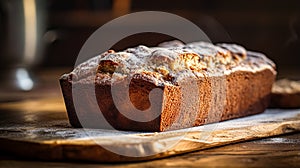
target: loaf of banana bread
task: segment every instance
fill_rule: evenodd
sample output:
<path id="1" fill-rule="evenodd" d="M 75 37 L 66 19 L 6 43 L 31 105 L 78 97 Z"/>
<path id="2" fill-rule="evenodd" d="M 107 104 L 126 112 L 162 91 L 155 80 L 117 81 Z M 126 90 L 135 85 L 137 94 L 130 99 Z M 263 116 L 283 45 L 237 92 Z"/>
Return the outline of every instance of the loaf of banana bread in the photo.
<path id="1" fill-rule="evenodd" d="M 190 127 L 261 113 L 268 107 L 272 85 L 276 75 L 275 64 L 261 53 L 248 51 L 241 46 L 234 44 L 213 44 L 205 42 L 195 42 L 187 44 L 182 44 L 178 42 L 168 42 L 155 47 L 140 46 L 117 52 L 110 50 L 79 65 L 71 72 L 62 76 L 60 82 L 70 123 L 73 127 L 107 128 L 107 122 L 113 129 L 124 130 L 147 131 L 164 131 Z"/>

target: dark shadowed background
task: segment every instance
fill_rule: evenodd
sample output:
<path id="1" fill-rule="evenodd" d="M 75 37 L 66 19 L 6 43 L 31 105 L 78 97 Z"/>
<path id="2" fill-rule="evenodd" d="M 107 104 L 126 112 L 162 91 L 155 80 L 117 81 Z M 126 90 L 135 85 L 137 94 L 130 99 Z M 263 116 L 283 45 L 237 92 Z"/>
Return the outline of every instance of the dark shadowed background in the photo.
<path id="1" fill-rule="evenodd" d="M 109 21 L 119 16 L 132 12 L 148 10 L 164 11 L 173 13 L 188 19 L 200 27 L 210 37 L 213 42 L 232 42 L 240 44 L 249 49 L 263 52 L 269 57 L 276 62 L 279 71 L 279 75 L 292 71 L 296 74 L 300 69 L 300 1 L 296 0 L 277 1 L 269 0 L 253 0 L 249 1 L 231 0 L 224 1 L 210 0 L 152 0 L 150 1 L 142 0 L 50 0 L 46 1 L 30 0 L 35 2 L 37 10 L 35 15 L 40 16 L 44 19 L 38 23 L 43 25 L 36 31 L 41 31 L 40 36 L 42 39 L 38 43 L 43 43 L 43 51 L 34 53 L 41 55 L 36 57 L 41 59 L 35 63 L 35 67 L 69 67 L 73 66 L 80 48 L 88 37 L 99 27 Z M 11 1 L 2 1 L 0 5 L 1 14 L 0 12 L 1 61 L 5 57 L 14 57 L 13 62 L 19 57 L 13 55 L 8 51 L 19 49 L 13 44 L 23 39 L 15 34 L 11 36 L 13 27 L 18 27 L 19 22 L 12 24 L 12 20 L 20 16 L 11 16 L 13 12 L 18 10 L 18 2 L 22 5 L 26 2 L 15 0 L 13 6 Z M 116 50 L 121 50 L 128 47 L 142 44 L 153 46 L 163 41 L 172 39 L 172 37 L 154 33 L 142 33 L 123 39 L 112 48 Z M 7 66 L 7 61 L 2 61 L 2 68 Z M 7 42 L 12 38 L 13 43 Z"/>

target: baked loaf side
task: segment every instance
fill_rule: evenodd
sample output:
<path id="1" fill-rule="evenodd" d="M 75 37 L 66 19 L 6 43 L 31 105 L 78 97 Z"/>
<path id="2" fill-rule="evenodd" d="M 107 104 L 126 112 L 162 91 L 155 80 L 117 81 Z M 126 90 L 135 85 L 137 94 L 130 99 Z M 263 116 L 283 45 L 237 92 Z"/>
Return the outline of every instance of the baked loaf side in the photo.
<path id="1" fill-rule="evenodd" d="M 108 123 L 116 129 L 146 131 L 163 131 L 191 127 L 235 118 L 263 112 L 268 105 L 271 89 L 276 73 L 274 63 L 267 58 L 263 54 L 247 51 L 241 46 L 233 44 L 214 44 L 203 42 L 198 42 L 183 44 L 176 42 L 175 46 L 170 43 L 164 43 L 157 47 L 150 48 L 145 46 L 140 46 L 120 52 L 108 51 L 81 64 L 70 73 L 62 76 L 60 81 L 70 122 L 75 127 L 83 126 L 79 119 L 85 118 L 90 121 L 87 127 L 102 128 L 102 124 L 96 118 L 100 111 Z M 80 97 L 82 105 L 76 105 L 76 112 L 74 102 Z M 143 120 L 136 120 L 127 116 L 140 116 Z M 73 96 L 74 90 L 78 91 L 79 95 Z M 91 100 L 96 98 L 96 103 Z"/>

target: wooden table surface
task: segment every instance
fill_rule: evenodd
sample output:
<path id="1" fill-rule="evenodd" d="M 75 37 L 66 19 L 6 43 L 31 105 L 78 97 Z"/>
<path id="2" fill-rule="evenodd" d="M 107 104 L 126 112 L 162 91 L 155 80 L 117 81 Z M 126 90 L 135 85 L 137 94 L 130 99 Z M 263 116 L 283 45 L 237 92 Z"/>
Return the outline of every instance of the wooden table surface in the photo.
<path id="1" fill-rule="evenodd" d="M 110 164 L 86 162 L 53 162 L 21 158 L 2 151 L 0 151 L 0 167 L 83 167 L 81 166 L 88 167 L 300 167 L 300 133 L 294 133 L 274 137 L 270 137 L 262 139 L 228 145 L 220 147 L 189 153 L 167 158 L 142 162 Z M 23 100 L 45 98 L 45 97 L 50 98 L 62 98 L 57 80 L 64 71 L 67 72 L 68 70 L 64 69 L 62 70 L 46 70 L 40 71 L 37 75 L 39 78 L 39 85 L 32 92 L 15 92 L 7 90 L 0 90 L 0 102 L 17 102 Z"/>

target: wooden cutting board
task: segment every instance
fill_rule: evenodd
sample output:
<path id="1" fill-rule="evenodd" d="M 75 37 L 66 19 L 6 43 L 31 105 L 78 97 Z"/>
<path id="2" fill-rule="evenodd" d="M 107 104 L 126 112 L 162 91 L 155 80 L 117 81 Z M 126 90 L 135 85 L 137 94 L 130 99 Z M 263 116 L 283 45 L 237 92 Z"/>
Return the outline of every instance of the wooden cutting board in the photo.
<path id="1" fill-rule="evenodd" d="M 46 160 L 76 160 L 106 162 L 118 162 L 137 161 L 153 159 L 176 155 L 197 150 L 200 150 L 232 143 L 255 139 L 283 134 L 293 132 L 300 131 L 300 109 L 288 110 L 270 109 L 261 114 L 246 117 L 192 128 L 159 133 L 155 132 L 130 132 L 109 130 L 91 129 L 77 129 L 70 127 L 67 118 L 64 105 L 61 98 L 47 98 L 38 100 L 29 100 L 18 102 L 12 102 L 0 103 L 0 150 L 8 152 L 22 157 Z"/>

